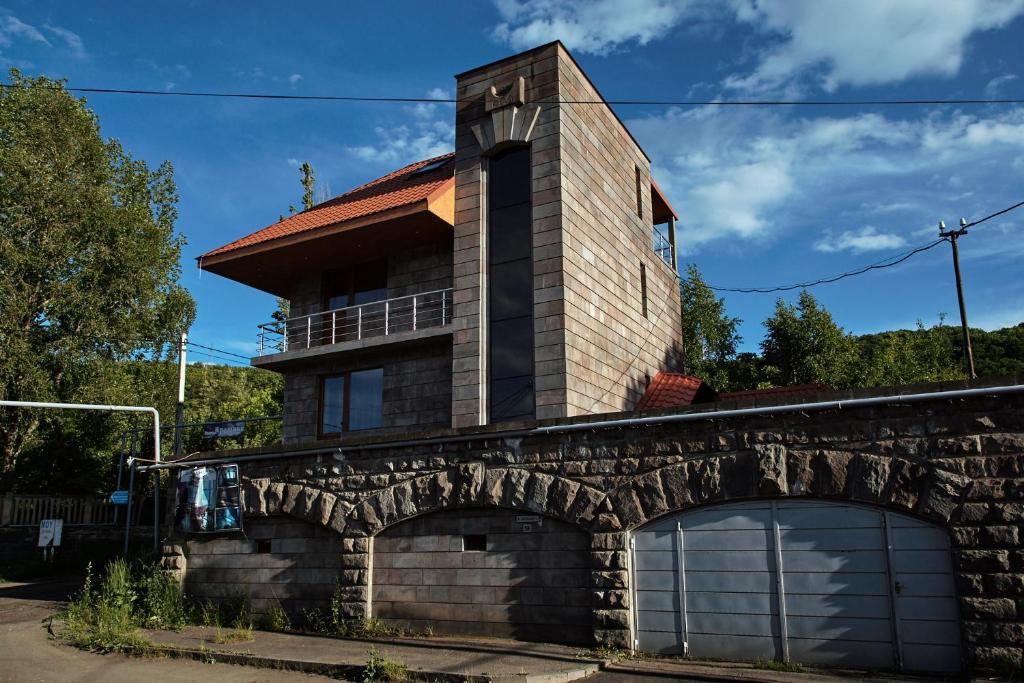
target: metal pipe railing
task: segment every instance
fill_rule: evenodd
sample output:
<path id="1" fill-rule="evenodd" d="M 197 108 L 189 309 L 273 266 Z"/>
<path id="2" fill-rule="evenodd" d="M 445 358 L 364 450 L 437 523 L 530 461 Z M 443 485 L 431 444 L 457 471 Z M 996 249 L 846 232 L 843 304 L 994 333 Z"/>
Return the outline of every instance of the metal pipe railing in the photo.
<path id="1" fill-rule="evenodd" d="M 429 328 L 445 326 L 451 322 L 452 300 L 452 288 L 442 289 L 292 317 L 283 322 L 272 322 L 259 325 L 258 352 L 260 356 L 297 349 L 303 349 Z"/>

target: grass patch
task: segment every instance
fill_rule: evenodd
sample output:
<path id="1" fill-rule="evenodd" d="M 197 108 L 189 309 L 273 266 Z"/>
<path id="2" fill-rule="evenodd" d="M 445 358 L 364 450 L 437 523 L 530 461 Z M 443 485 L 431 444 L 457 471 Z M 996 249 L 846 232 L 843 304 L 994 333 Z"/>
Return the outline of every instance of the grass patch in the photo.
<path id="1" fill-rule="evenodd" d="M 250 642 L 254 640 L 252 627 L 235 628 L 228 631 L 224 631 L 218 626 L 214 639 L 215 644 L 232 644 L 237 643 Z"/>
<path id="2" fill-rule="evenodd" d="M 138 614 L 136 610 L 136 602 L 140 597 L 135 588 L 130 565 L 124 560 L 117 560 L 108 564 L 105 577 L 100 585 L 96 586 L 91 564 L 87 568 L 87 572 L 83 589 L 69 603 L 63 614 L 64 627 L 60 635 L 73 644 L 92 651 L 105 652 L 143 651 L 152 647 L 152 643 L 138 631 Z"/>
<path id="3" fill-rule="evenodd" d="M 793 662 L 784 662 L 773 660 L 757 660 L 752 663 L 752 667 L 756 669 L 766 670 L 779 672 L 800 673 L 804 673 L 808 670 L 803 665 Z"/>
<path id="4" fill-rule="evenodd" d="M 408 677 L 408 667 L 404 664 L 390 660 L 379 653 L 374 647 L 368 651 L 369 659 L 363 671 L 363 683 L 369 683 L 381 681 L 390 682 L 406 681 Z"/>

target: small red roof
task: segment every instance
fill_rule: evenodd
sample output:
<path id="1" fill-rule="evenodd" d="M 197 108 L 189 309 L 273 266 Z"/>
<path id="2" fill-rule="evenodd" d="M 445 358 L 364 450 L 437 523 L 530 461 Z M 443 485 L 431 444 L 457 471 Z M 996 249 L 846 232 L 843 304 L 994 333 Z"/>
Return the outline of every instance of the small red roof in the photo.
<path id="1" fill-rule="evenodd" d="M 674 373 L 660 371 L 651 382 L 635 407 L 637 411 L 689 406 L 694 403 L 702 389 L 710 391 L 700 378 Z"/>
<path id="2" fill-rule="evenodd" d="M 289 236 L 310 231 L 412 204 L 429 198 L 447 184 L 454 182 L 454 152 L 413 163 L 300 213 L 295 214 L 244 237 L 204 254 L 201 259 Z M 418 169 L 431 166 L 418 174 Z"/>

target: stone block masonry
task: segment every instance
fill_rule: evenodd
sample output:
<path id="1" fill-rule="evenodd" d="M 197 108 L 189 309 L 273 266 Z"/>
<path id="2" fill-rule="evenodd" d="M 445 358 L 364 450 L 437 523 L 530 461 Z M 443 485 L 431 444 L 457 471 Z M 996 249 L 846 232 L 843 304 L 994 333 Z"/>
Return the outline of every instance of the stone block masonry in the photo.
<path id="1" fill-rule="evenodd" d="M 510 436 L 490 427 L 411 436 L 409 442 L 375 447 L 372 440 L 341 442 L 345 450 L 334 455 L 295 456 L 241 463 L 247 524 L 250 530 L 265 521 L 297 519 L 322 533 L 338 559 L 337 575 L 352 597 L 343 607 L 351 619 L 375 614 L 373 543 L 392 537 L 407 519 L 429 520 L 434 512 L 472 520 L 481 510 L 540 515 L 586 534 L 593 643 L 610 647 L 630 647 L 630 578 L 627 553 L 629 532 L 666 514 L 729 500 L 806 498 L 849 501 L 919 517 L 948 530 L 952 544 L 965 654 L 972 671 L 1020 671 L 1024 662 L 1024 551 L 1019 544 L 1024 524 L 1024 393 L 816 411 L 800 411 L 557 433 Z M 211 553 L 201 550 L 210 540 L 171 539 L 182 552 L 167 561 L 184 570 L 187 584 L 196 588 L 214 580 L 189 574 L 209 567 Z M 254 556 L 243 543 L 224 555 L 241 568 L 243 559 Z M 274 539 L 309 538 L 284 528 Z M 411 439 L 438 435 L 459 440 L 436 442 Z"/>

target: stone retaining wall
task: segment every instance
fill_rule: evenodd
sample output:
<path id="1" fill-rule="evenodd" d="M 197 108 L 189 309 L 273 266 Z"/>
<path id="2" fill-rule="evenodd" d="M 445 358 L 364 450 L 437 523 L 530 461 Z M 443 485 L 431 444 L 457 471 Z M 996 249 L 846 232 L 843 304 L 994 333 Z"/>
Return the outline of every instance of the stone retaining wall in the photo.
<path id="1" fill-rule="evenodd" d="M 1024 517 L 1024 393 L 826 411 L 794 412 L 510 438 L 486 429 L 463 441 L 360 450 L 351 440 L 345 452 L 242 463 L 247 518 L 285 514 L 337 533 L 341 582 L 350 592 L 345 614 L 355 619 L 369 614 L 370 538 L 404 520 L 433 511 L 466 508 L 509 508 L 547 515 L 589 532 L 594 641 L 601 646 L 629 647 L 629 582 L 626 532 L 666 514 L 709 503 L 756 498 L 811 497 L 860 502 L 918 516 L 950 529 L 960 598 L 965 649 L 972 669 L 1021 670 L 1024 648 L 1024 552 L 1019 543 Z M 186 568 L 195 542 L 187 542 L 181 556 L 168 557 L 168 566 Z"/>

